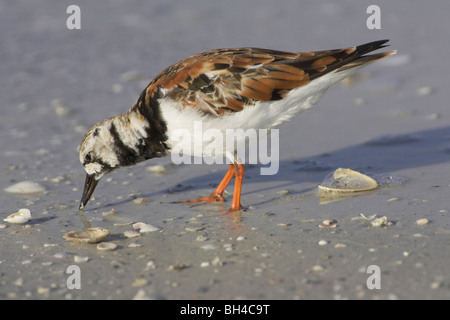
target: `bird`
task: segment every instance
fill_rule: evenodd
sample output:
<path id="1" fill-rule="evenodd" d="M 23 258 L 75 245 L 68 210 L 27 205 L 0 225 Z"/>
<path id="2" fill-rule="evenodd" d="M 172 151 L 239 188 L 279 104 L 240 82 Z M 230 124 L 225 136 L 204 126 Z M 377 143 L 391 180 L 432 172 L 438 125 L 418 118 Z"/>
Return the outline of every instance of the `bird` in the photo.
<path id="1" fill-rule="evenodd" d="M 204 129 L 215 129 L 224 134 L 227 129 L 273 129 L 316 104 L 331 85 L 347 77 L 357 70 L 373 62 L 395 54 L 396 50 L 374 53 L 370 52 L 386 47 L 389 40 L 379 40 L 360 45 L 339 49 L 303 52 L 290 52 L 250 47 L 244 48 L 216 49 L 193 55 L 170 66 L 157 75 L 142 92 L 128 111 L 95 124 L 83 137 L 79 150 L 79 159 L 85 170 L 86 176 L 79 209 L 83 211 L 102 177 L 119 168 L 128 167 L 149 159 L 169 156 L 177 144 L 174 134 L 178 129 L 184 129 L 189 133 L 193 132 L 195 123 L 201 123 Z M 230 148 L 216 149 L 215 157 L 222 156 L 229 160 L 229 167 L 223 179 L 209 196 L 178 202 L 196 204 L 226 201 L 222 195 L 234 176 L 235 181 L 231 206 L 225 214 L 239 212 L 244 209 L 241 203 L 241 194 L 244 175 L 244 164 Z M 205 146 L 193 149 L 191 144 L 182 150 L 193 156 L 208 156 Z"/>

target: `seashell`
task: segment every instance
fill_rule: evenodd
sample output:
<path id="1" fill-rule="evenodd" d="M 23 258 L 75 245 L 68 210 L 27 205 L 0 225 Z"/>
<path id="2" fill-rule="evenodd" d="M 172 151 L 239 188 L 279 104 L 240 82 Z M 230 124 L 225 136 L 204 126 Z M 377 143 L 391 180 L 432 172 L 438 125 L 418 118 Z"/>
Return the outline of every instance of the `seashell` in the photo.
<path id="1" fill-rule="evenodd" d="M 378 186 L 377 182 L 372 178 L 368 176 L 353 170 L 347 169 L 339 168 L 325 177 L 324 181 L 318 187 L 321 192 L 329 193 L 333 193 L 358 192 L 371 190 L 377 188 Z"/>
<path id="2" fill-rule="evenodd" d="M 111 251 L 116 249 L 117 247 L 117 245 L 111 242 L 105 242 L 97 245 L 97 249 L 100 251 Z"/>
<path id="3" fill-rule="evenodd" d="M 110 233 L 111 232 L 107 229 L 96 227 L 92 228 L 89 228 L 82 232 L 70 231 L 63 235 L 63 238 L 70 241 L 74 242 L 83 243 L 97 243 L 105 239 Z"/>
<path id="4" fill-rule="evenodd" d="M 3 190 L 8 193 L 24 194 L 28 194 L 41 193 L 45 192 L 45 188 L 40 185 L 39 184 L 32 181 L 24 181 L 17 183 L 8 187 Z"/>
<path id="5" fill-rule="evenodd" d="M 161 229 L 157 227 L 152 225 L 141 222 L 139 222 L 134 224 L 133 223 L 133 228 L 140 231 L 142 233 L 158 231 Z"/>
<path id="6" fill-rule="evenodd" d="M 7 218 L 3 219 L 3 221 L 15 224 L 23 224 L 31 220 L 31 213 L 29 209 L 23 208 L 25 209 L 21 209 L 16 213 L 9 215 Z"/>
<path id="7" fill-rule="evenodd" d="M 129 230 L 124 232 L 124 236 L 128 237 L 126 238 L 131 238 L 141 236 L 141 234 L 137 232 L 132 230 Z"/>
<path id="8" fill-rule="evenodd" d="M 416 224 L 420 226 L 425 225 L 429 223 L 429 220 L 426 218 L 423 218 L 416 220 Z"/>
<path id="9" fill-rule="evenodd" d="M 319 228 L 335 228 L 337 226 L 337 222 L 334 220 L 326 219 L 328 220 L 324 220 L 319 226 Z"/>
<path id="10" fill-rule="evenodd" d="M 154 165 L 146 168 L 146 170 L 151 172 L 155 174 L 161 174 L 165 173 L 166 169 L 163 165 Z"/>
<path id="11" fill-rule="evenodd" d="M 137 198 L 133 200 L 133 203 L 138 204 L 140 205 L 145 204 L 149 202 L 149 199 L 140 197 L 141 198 Z"/>

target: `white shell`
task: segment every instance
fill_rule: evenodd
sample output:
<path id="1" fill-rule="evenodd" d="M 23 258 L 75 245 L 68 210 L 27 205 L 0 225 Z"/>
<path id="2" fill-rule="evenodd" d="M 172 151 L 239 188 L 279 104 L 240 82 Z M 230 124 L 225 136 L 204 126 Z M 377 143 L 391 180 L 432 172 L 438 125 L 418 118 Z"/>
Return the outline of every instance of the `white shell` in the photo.
<path id="1" fill-rule="evenodd" d="M 17 183 L 4 189 L 5 192 L 9 193 L 24 194 L 28 194 L 41 193 L 45 192 L 45 188 L 40 185 L 39 184 L 32 181 L 23 181 L 18 183 Z"/>
<path id="2" fill-rule="evenodd" d="M 117 247 L 118 246 L 114 243 L 110 242 L 104 242 L 97 245 L 97 249 L 101 251 L 111 251 L 116 249 Z"/>
<path id="3" fill-rule="evenodd" d="M 134 224 L 133 223 L 133 228 L 139 230 L 140 230 L 141 233 L 151 232 L 158 231 L 161 229 L 157 227 L 152 225 L 141 222 L 139 222 Z"/>
<path id="4" fill-rule="evenodd" d="M 81 243 L 97 243 L 103 240 L 109 235 L 110 231 L 107 229 L 95 227 L 96 228 L 89 228 L 82 232 L 70 231 L 63 235 L 63 238 L 70 241 Z"/>
<path id="5" fill-rule="evenodd" d="M 31 213 L 29 209 L 23 208 L 25 209 L 21 209 L 16 213 L 9 215 L 7 218 L 3 219 L 3 221 L 15 224 L 23 224 L 31 220 Z"/>
<path id="6" fill-rule="evenodd" d="M 372 178 L 368 176 L 353 170 L 340 168 L 330 174 L 326 176 L 323 182 L 318 187 L 321 192 L 333 192 L 337 193 L 352 192 L 358 192 L 371 190 L 377 188 L 378 186 L 377 182 Z"/>

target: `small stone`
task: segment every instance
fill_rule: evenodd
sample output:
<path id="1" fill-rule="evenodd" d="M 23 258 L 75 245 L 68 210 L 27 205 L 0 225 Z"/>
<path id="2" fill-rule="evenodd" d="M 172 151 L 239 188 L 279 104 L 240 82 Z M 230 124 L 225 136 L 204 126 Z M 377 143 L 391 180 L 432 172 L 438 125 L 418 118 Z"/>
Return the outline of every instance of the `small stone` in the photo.
<path id="1" fill-rule="evenodd" d="M 63 235 L 63 238 L 70 241 L 81 243 L 97 243 L 105 239 L 110 233 L 110 231 L 106 229 L 102 228 L 94 227 L 96 228 L 89 228 L 82 232 L 70 231 Z"/>
<path id="2" fill-rule="evenodd" d="M 205 267 L 209 267 L 210 265 L 210 263 L 208 262 L 201 262 L 200 267 L 203 267 L 201 268 Z"/>
<path id="3" fill-rule="evenodd" d="M 141 247 L 143 245 L 138 243 L 133 242 L 131 243 L 126 247 L 131 248 Z"/>
<path id="4" fill-rule="evenodd" d="M 392 222 L 388 221 L 386 216 L 382 216 L 384 217 L 377 218 L 370 222 L 370 224 L 374 227 L 378 227 L 391 226 L 392 224 Z"/>
<path id="5" fill-rule="evenodd" d="M 133 200 L 133 203 L 140 205 L 145 204 L 150 202 L 151 201 L 147 198 L 145 198 L 139 197 L 141 198 L 137 198 Z"/>
<path id="6" fill-rule="evenodd" d="M 156 269 L 156 265 L 154 261 L 153 260 L 149 260 L 146 265 L 146 268 L 149 269 Z"/>
<path id="7" fill-rule="evenodd" d="M 76 263 L 80 263 L 89 261 L 89 257 L 85 256 L 83 256 L 75 255 L 74 258 L 74 262 Z"/>
<path id="8" fill-rule="evenodd" d="M 25 194 L 43 193 L 45 192 L 45 188 L 38 184 L 38 183 L 31 181 L 22 181 L 4 189 L 4 191 L 8 193 Z"/>
<path id="9" fill-rule="evenodd" d="M 111 91 L 116 94 L 120 94 L 122 92 L 123 88 L 121 84 L 115 83 L 117 84 L 113 84 L 113 87 L 112 85 Z"/>
<path id="10" fill-rule="evenodd" d="M 53 108 L 56 115 L 61 116 L 66 116 L 70 114 L 71 113 L 69 108 L 65 105 L 61 99 L 53 99 L 51 102 L 51 104 Z"/>
<path id="11" fill-rule="evenodd" d="M 426 218 L 422 218 L 417 220 L 416 219 L 416 224 L 420 226 L 421 226 L 425 225 L 429 223 L 429 220 Z"/>
<path id="12" fill-rule="evenodd" d="M 208 239 L 208 238 L 202 235 L 198 235 L 200 236 L 197 236 L 196 241 L 207 241 Z"/>
<path id="13" fill-rule="evenodd" d="M 97 250 L 102 251 L 111 251 L 116 249 L 117 247 L 117 245 L 113 243 L 109 242 L 102 242 L 104 243 L 99 243 L 97 246 Z"/>
<path id="14" fill-rule="evenodd" d="M 40 294 L 49 294 L 50 290 L 50 288 L 40 287 L 37 288 L 37 293 Z"/>
<path id="15" fill-rule="evenodd" d="M 192 232 L 196 232 L 200 231 L 204 229 L 204 227 L 187 227 L 186 226 L 185 231 Z"/>
<path id="16" fill-rule="evenodd" d="M 337 226 L 337 222 L 334 220 L 326 219 L 328 220 L 324 220 L 319 226 L 321 228 L 335 228 Z"/>
<path id="17" fill-rule="evenodd" d="M 137 279 L 131 284 L 133 288 L 134 287 L 142 287 L 147 285 L 148 283 L 149 282 L 145 279 Z"/>
<path id="18" fill-rule="evenodd" d="M 137 232 L 132 230 L 127 230 L 129 231 L 125 231 L 124 234 L 127 238 L 132 238 L 141 236 L 141 234 Z"/>
<path id="19" fill-rule="evenodd" d="M 6 218 L 2 220 L 13 224 L 23 224 L 31 220 L 31 213 L 29 209 L 24 208 L 22 209 L 21 209 L 16 213 L 10 215 Z"/>
<path id="20" fill-rule="evenodd" d="M 220 258 L 219 257 L 215 257 L 211 262 L 212 265 L 215 266 L 222 266 L 223 264 L 220 260 Z"/>
<path id="21" fill-rule="evenodd" d="M 113 207 L 111 210 L 106 212 L 102 212 L 102 215 L 105 216 L 115 215 L 116 213 L 116 211 Z"/>
<path id="22" fill-rule="evenodd" d="M 278 223 L 277 225 L 281 227 L 287 227 L 291 225 L 290 223 Z"/>
<path id="23" fill-rule="evenodd" d="M 240 236 L 236 238 L 237 241 L 241 241 L 245 240 L 245 237 L 244 236 Z"/>
<path id="24" fill-rule="evenodd" d="M 324 240 L 321 240 L 317 243 L 321 246 L 323 246 L 328 244 L 328 241 Z"/>
<path id="25" fill-rule="evenodd" d="M 324 267 L 320 265 L 314 265 L 311 269 L 312 271 L 319 272 L 324 270 Z"/>
<path id="26" fill-rule="evenodd" d="M 206 244 L 201 247 L 204 250 L 213 250 L 217 249 L 217 246 L 213 244 Z"/>
<path id="27" fill-rule="evenodd" d="M 417 94 L 420 96 L 424 96 L 429 95 L 433 92 L 433 89 L 432 88 L 428 86 L 423 86 L 425 87 L 422 87 L 417 90 Z"/>
<path id="28" fill-rule="evenodd" d="M 150 166 L 146 168 L 147 171 L 157 174 L 161 174 L 165 172 L 166 170 L 164 166 L 162 165 L 153 165 L 155 166 Z"/>
<path id="29" fill-rule="evenodd" d="M 161 229 L 155 226 L 141 222 L 140 222 L 133 224 L 133 228 L 136 229 L 138 229 L 141 233 L 145 233 L 158 231 L 161 230 Z"/>

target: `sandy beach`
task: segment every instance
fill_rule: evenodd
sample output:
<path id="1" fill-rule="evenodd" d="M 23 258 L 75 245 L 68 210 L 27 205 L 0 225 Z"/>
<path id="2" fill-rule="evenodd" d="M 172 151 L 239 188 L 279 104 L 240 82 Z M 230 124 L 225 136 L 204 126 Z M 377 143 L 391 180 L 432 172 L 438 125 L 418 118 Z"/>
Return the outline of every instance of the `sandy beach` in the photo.
<path id="1" fill-rule="evenodd" d="M 140 0 L 106 2 L 79 0 L 81 29 L 67 29 L 69 1 L 17 0 L 12 2 L 0 1 L 0 133 L 0 221 L 23 208 L 31 210 L 32 219 L 23 224 L 0 223 L 0 299 L 285 299 L 450 299 L 450 100 L 447 32 L 450 28 L 448 0 L 424 3 L 405 1 L 376 1 L 381 11 L 380 29 L 368 29 L 366 9 L 373 3 L 362 1 L 280 1 Z M 247 208 L 240 217 L 219 215 L 229 207 L 234 190 L 230 184 L 223 204 L 192 206 L 175 201 L 207 196 L 227 171 L 227 165 L 174 165 L 170 158 L 154 159 L 110 174 L 100 182 L 84 213 L 78 210 L 85 174 L 76 151 L 86 131 L 97 122 L 128 110 L 148 83 L 164 68 L 193 54 L 215 48 L 257 47 L 291 51 L 310 51 L 349 47 L 380 39 L 390 39 L 388 50 L 399 50 L 396 55 L 369 65 L 350 79 L 331 87 L 317 105 L 279 128 L 280 153 L 279 172 L 271 176 L 260 175 L 260 165 L 246 166 L 242 203 Z M 320 197 L 317 187 L 336 168 L 349 168 L 378 178 L 378 189 L 341 198 Z M 68 231 L 81 231 L 91 227 L 106 228 L 111 232 L 104 242 L 116 244 L 111 251 L 98 250 L 97 244 L 77 244 L 62 238 Z M 30 195 L 8 193 L 3 190 L 21 181 L 34 181 L 46 191 Z M 142 233 L 132 227 L 138 221 L 155 227 L 154 231 Z M 377 289 L 367 284 L 372 275 L 370 266 L 378 267 Z M 74 280 L 70 266 L 77 266 L 78 278 Z M 70 287 L 72 280 L 79 283 L 80 289 Z"/>

